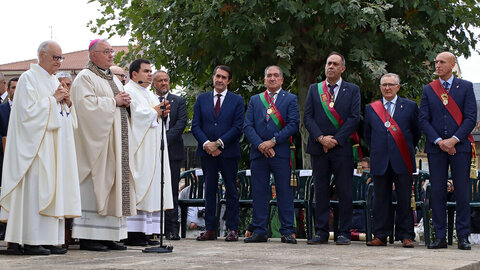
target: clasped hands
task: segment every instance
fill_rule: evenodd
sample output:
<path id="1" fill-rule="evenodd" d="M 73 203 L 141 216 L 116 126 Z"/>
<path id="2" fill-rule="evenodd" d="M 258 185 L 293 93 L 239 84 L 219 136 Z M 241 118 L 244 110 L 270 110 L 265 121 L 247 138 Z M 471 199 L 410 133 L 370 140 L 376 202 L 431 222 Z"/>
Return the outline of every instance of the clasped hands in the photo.
<path id="1" fill-rule="evenodd" d="M 72 103 L 70 99 L 70 93 L 67 87 L 66 86 L 65 82 L 61 84 L 60 84 L 57 89 L 54 93 L 53 95 L 56 100 L 61 103 L 63 101 L 70 107 Z"/>
<path id="2" fill-rule="evenodd" d="M 170 108 L 171 108 L 170 104 L 168 100 L 164 100 L 164 101 L 155 106 L 154 108 L 157 112 L 159 117 L 166 117 L 170 112 Z"/>
<path id="3" fill-rule="evenodd" d="M 256 148 L 267 158 L 272 158 L 275 156 L 275 152 L 273 148 L 275 145 L 275 144 L 272 140 L 268 140 L 263 142 Z"/>
<path id="4" fill-rule="evenodd" d="M 219 155 L 223 152 L 217 147 L 216 142 L 209 142 L 204 145 L 204 149 L 207 153 L 208 154 L 213 156 L 214 157 L 220 156 Z"/>
<path id="5" fill-rule="evenodd" d="M 329 149 L 330 149 L 338 145 L 338 141 L 331 135 L 323 136 L 324 135 L 317 137 L 318 142 L 319 142 L 322 144 L 324 152 L 327 153 Z"/>
<path id="6" fill-rule="evenodd" d="M 131 102 L 131 98 L 130 96 L 127 92 L 121 91 L 115 96 L 116 106 L 118 107 L 124 106 L 128 108 Z"/>
<path id="7" fill-rule="evenodd" d="M 443 139 L 437 142 L 437 144 L 443 151 L 449 153 L 447 154 L 453 155 L 456 153 L 455 144 L 458 143 L 458 140 L 453 137 L 452 137 L 448 139 Z"/>

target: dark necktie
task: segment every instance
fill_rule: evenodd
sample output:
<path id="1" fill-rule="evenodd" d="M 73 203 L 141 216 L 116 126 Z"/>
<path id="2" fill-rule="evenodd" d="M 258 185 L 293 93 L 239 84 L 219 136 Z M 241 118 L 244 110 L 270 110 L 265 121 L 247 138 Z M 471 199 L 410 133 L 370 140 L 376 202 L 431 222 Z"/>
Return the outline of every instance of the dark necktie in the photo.
<path id="1" fill-rule="evenodd" d="M 270 98 L 271 103 L 269 104 L 273 104 L 274 102 L 274 98 L 276 94 L 276 92 L 270 92 L 268 93 Z"/>
<path id="2" fill-rule="evenodd" d="M 163 102 L 165 98 L 163 96 L 159 96 L 159 102 L 162 103 Z"/>
<path id="3" fill-rule="evenodd" d="M 215 114 L 217 118 L 218 115 L 220 110 L 221 98 L 222 95 L 220 94 L 216 94 L 217 98 L 217 100 L 215 106 Z"/>
<path id="4" fill-rule="evenodd" d="M 388 101 L 390 102 L 387 102 L 387 110 L 390 115 L 392 114 L 392 110 L 391 112 L 392 106 L 391 107 L 392 103 L 393 102 Z"/>
<path id="5" fill-rule="evenodd" d="M 444 87 L 447 91 L 448 93 L 449 89 L 449 84 L 446 80 L 443 84 Z"/>
<path id="6" fill-rule="evenodd" d="M 337 84 L 332 85 L 328 84 L 330 96 L 331 96 L 332 100 L 334 99 L 334 90 L 337 85 Z"/>

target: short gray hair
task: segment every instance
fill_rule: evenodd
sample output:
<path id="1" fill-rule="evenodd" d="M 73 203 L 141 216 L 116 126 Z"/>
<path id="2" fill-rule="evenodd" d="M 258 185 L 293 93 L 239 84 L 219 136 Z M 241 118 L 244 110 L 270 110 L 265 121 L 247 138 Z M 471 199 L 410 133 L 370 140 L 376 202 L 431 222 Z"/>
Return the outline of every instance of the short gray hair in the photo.
<path id="1" fill-rule="evenodd" d="M 401 82 L 400 79 L 399 75 L 398 75 L 394 73 L 389 73 L 385 74 L 381 77 L 380 82 L 381 83 L 384 77 L 394 77 L 398 85 Z"/>
<path id="2" fill-rule="evenodd" d="M 163 70 L 158 70 L 154 72 L 152 76 L 153 77 L 155 77 L 156 74 L 161 73 L 165 73 L 169 78 L 169 75 L 167 71 Z"/>
<path id="3" fill-rule="evenodd" d="M 273 68 L 271 67 L 275 67 L 279 69 L 281 77 L 283 78 L 283 72 L 281 68 L 279 66 L 275 65 L 269 65 L 271 66 L 267 66 L 264 71 L 264 77 L 266 77 L 268 69 Z"/>
<path id="4" fill-rule="evenodd" d="M 91 58 L 91 52 L 95 51 L 99 43 L 104 42 L 108 42 L 108 39 L 100 39 L 91 46 L 93 47 L 90 47 L 88 57 L 89 55 L 89 61 Z"/>
<path id="5" fill-rule="evenodd" d="M 71 82 L 72 80 L 72 76 L 67 72 L 59 72 L 55 75 L 57 79 L 66 78 L 70 79 Z"/>
<path id="6" fill-rule="evenodd" d="M 41 52 L 44 51 L 42 52 L 47 52 L 48 50 L 48 46 L 51 44 L 57 44 L 58 46 L 58 43 L 52 40 L 48 40 L 43 42 L 39 45 L 39 46 L 37 50 L 37 57 L 39 57 Z"/>

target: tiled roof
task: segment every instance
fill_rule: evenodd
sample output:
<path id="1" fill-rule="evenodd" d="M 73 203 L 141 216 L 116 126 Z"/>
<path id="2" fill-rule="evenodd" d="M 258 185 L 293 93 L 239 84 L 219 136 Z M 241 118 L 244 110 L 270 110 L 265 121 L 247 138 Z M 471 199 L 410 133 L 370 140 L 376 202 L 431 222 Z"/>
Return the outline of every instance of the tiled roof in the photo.
<path id="1" fill-rule="evenodd" d="M 86 64 L 88 60 L 88 50 L 79 51 L 63 54 L 65 59 L 61 66 L 59 70 L 81 70 Z M 17 62 L 9 63 L 0 65 L 0 71 L 24 71 L 29 69 L 31 63 L 37 63 L 37 59 L 26 60 Z M 127 51 L 129 46 L 113 46 L 113 48 L 116 52 L 123 51 Z"/>

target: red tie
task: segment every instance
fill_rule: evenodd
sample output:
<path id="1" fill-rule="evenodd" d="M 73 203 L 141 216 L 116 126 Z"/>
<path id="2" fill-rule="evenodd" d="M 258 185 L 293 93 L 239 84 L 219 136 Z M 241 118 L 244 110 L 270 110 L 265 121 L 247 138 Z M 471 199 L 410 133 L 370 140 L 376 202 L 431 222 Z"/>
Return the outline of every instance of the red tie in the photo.
<path id="1" fill-rule="evenodd" d="M 222 95 L 220 94 L 216 94 L 217 98 L 217 100 L 215 106 L 215 114 L 217 118 L 220 110 L 221 98 Z"/>

